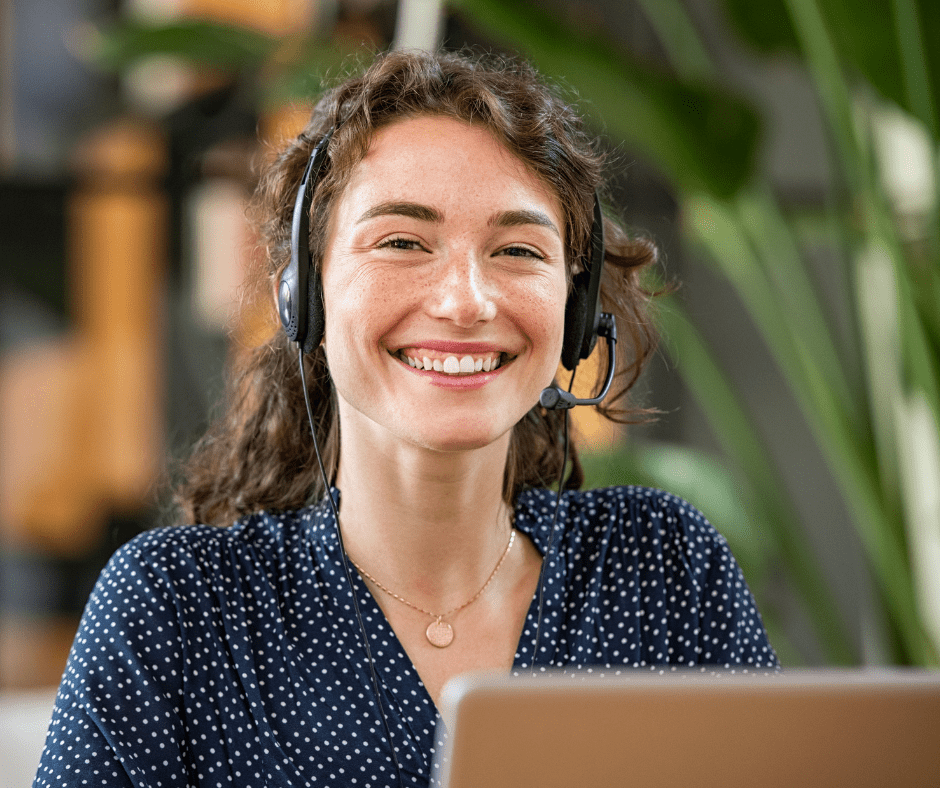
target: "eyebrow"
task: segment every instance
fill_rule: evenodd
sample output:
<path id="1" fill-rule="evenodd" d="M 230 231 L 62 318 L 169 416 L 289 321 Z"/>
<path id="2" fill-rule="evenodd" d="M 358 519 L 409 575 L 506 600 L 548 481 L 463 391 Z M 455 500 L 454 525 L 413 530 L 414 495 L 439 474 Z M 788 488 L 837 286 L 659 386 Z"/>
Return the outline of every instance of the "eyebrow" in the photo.
<path id="1" fill-rule="evenodd" d="M 374 206 L 365 211 L 359 219 L 358 223 L 381 216 L 392 215 L 403 216 L 426 222 L 439 223 L 443 222 L 444 216 L 439 210 L 423 205 L 410 202 L 385 202 Z"/>
<path id="2" fill-rule="evenodd" d="M 535 210 L 519 209 L 521 210 L 514 210 L 504 211 L 494 216 L 489 222 L 492 226 L 501 227 L 512 227 L 526 225 L 535 225 L 549 229 L 560 237 L 560 233 L 555 224 L 545 213 Z"/>
<path id="3" fill-rule="evenodd" d="M 435 208 L 412 202 L 394 202 L 390 201 L 378 204 L 370 208 L 359 217 L 358 223 L 381 216 L 394 215 L 403 216 L 426 222 L 439 223 L 444 222 L 444 215 Z M 560 232 L 553 221 L 544 213 L 536 210 L 520 209 L 500 212 L 491 218 L 488 223 L 492 226 L 501 227 L 511 227 L 527 225 L 534 225 L 547 228 L 560 237 Z"/>

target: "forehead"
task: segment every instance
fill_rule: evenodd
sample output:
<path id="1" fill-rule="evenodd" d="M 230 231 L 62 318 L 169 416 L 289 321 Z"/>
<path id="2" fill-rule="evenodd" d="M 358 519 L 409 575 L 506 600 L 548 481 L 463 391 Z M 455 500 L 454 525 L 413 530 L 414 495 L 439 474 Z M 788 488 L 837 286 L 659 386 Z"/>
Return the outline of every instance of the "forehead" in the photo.
<path id="1" fill-rule="evenodd" d="M 374 134 L 365 155 L 353 169 L 346 184 L 346 192 L 363 190 L 389 192 L 412 200 L 493 198 L 536 200 L 551 206 L 557 218 L 561 217 L 558 196 L 520 158 L 515 155 L 485 126 L 443 116 L 420 116 L 397 121 L 379 129 Z"/>

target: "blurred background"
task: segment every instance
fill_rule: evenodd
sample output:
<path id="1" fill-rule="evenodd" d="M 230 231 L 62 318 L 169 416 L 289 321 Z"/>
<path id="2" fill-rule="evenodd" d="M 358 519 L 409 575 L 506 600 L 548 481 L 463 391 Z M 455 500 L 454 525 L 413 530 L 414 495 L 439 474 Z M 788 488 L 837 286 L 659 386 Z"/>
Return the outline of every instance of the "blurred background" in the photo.
<path id="1" fill-rule="evenodd" d="M 657 242 L 663 254 L 652 283 L 679 282 L 676 292 L 658 303 L 662 348 L 638 387 L 638 403 L 661 410 L 655 423 L 616 429 L 579 410 L 577 424 L 591 485 L 638 482 L 668 489 L 696 503 L 727 538 L 744 569 L 784 665 L 937 665 L 940 640 L 940 258 L 938 208 L 940 161 L 940 4 L 919 0 L 400 0 L 0 0 L 0 696 L 0 737 L 21 762 L 16 737 L 29 710 L 44 724 L 87 594 L 112 551 L 143 529 L 173 523 L 168 494 L 173 464 L 201 432 L 221 395 L 225 359 L 273 328 L 256 307 L 237 310 L 242 273 L 256 250 L 244 210 L 265 152 L 304 125 L 314 95 L 386 47 L 474 48 L 523 54 L 578 103 L 610 157 L 610 213 Z"/>

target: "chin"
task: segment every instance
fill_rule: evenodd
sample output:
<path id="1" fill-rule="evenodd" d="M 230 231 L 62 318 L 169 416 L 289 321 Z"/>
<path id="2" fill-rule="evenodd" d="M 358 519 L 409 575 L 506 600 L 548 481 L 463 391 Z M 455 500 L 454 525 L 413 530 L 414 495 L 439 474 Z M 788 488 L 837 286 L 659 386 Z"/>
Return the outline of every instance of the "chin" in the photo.
<path id="1" fill-rule="evenodd" d="M 446 426 L 425 422 L 421 431 L 409 435 L 410 440 L 425 448 L 445 453 L 471 451 L 487 447 L 499 440 L 511 430 L 511 425 L 508 431 L 491 423 L 486 425 L 472 425 L 464 421 L 451 419 Z M 434 429 L 439 425 L 441 429 Z"/>

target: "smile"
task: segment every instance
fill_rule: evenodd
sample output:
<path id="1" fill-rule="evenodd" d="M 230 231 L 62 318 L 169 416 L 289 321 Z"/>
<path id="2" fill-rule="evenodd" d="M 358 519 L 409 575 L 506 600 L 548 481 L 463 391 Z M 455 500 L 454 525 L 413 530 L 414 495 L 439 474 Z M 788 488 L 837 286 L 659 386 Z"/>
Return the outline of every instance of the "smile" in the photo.
<path id="1" fill-rule="evenodd" d="M 408 348 L 408 351 L 400 351 L 394 354 L 401 361 L 418 370 L 433 371 L 453 376 L 470 375 L 495 370 L 511 358 L 505 354 L 496 352 L 483 354 L 446 355 L 436 352 L 420 353 Z"/>

